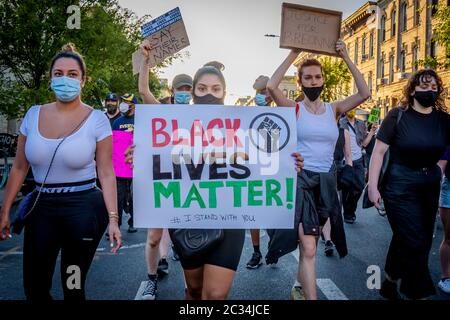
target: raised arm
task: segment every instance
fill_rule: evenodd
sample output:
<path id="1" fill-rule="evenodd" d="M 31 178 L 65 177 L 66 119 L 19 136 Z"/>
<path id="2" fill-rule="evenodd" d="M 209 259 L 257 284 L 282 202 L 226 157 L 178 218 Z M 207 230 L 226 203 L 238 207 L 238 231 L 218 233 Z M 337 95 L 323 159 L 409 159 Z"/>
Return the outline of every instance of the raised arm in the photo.
<path id="1" fill-rule="evenodd" d="M 139 93 L 142 99 L 145 104 L 161 104 L 153 95 L 150 90 L 149 85 L 149 69 L 147 61 L 148 61 L 151 49 L 150 44 L 148 40 L 144 40 L 140 47 L 141 52 L 144 56 L 141 62 L 139 76 Z"/>
<path id="2" fill-rule="evenodd" d="M 292 49 L 286 59 L 283 62 L 276 70 L 270 79 L 267 84 L 267 88 L 270 94 L 277 105 L 278 106 L 282 106 L 295 107 L 296 102 L 285 97 L 283 93 L 278 87 L 287 71 L 292 64 L 295 60 L 300 52 L 300 50 L 296 50 Z"/>
<path id="3" fill-rule="evenodd" d="M 355 65 L 349 57 L 345 44 L 342 40 L 338 40 L 336 44 L 336 50 L 340 55 L 343 59 L 347 65 L 352 75 L 356 85 L 357 89 L 356 93 L 340 101 L 336 101 L 332 104 L 336 114 L 342 114 L 358 106 L 368 99 L 369 99 L 371 95 L 368 87 L 365 81 L 363 76 Z"/>

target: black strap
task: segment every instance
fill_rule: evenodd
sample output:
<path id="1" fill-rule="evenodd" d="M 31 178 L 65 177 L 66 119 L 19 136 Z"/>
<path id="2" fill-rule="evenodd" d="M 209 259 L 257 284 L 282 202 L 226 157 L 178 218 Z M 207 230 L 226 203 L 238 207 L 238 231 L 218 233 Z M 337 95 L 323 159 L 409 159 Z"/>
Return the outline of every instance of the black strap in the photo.
<path id="1" fill-rule="evenodd" d="M 356 131 L 354 127 L 353 127 L 349 121 L 348 122 L 348 126 L 351 128 L 355 135 L 356 137 Z"/>
<path id="2" fill-rule="evenodd" d="M 53 153 L 45 178 L 40 187 L 40 189 L 33 205 L 29 211 L 25 216 L 25 218 L 32 212 L 36 205 L 40 197 L 43 186 L 44 186 L 49 174 L 51 168 L 55 158 L 57 152 L 62 143 L 66 140 L 66 138 L 70 136 L 78 130 L 82 125 L 89 117 L 93 111 L 93 109 L 91 109 L 84 119 L 68 134 L 62 137 L 58 137 L 57 139 L 62 139 L 58 144 Z"/>

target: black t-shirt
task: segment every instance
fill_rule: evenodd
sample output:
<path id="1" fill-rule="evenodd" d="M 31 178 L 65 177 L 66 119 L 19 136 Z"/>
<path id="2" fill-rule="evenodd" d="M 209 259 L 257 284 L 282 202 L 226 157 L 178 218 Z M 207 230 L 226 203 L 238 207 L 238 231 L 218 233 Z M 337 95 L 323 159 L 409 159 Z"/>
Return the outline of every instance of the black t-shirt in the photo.
<path id="1" fill-rule="evenodd" d="M 122 115 L 119 111 L 119 113 L 114 116 L 115 117 L 110 118 L 108 114 L 106 112 L 105 114 L 108 118 L 110 122 L 111 128 L 113 124 L 115 120 L 116 120 L 122 116 Z"/>
<path id="2" fill-rule="evenodd" d="M 433 167 L 440 160 L 449 142 L 449 126 L 450 116 L 443 112 L 434 110 L 429 114 L 423 114 L 416 111 L 411 107 L 404 111 L 397 125 L 397 119 L 400 109 L 396 108 L 390 111 L 384 120 L 377 135 L 377 138 L 390 146 L 390 160 L 395 163 L 413 168 Z"/>

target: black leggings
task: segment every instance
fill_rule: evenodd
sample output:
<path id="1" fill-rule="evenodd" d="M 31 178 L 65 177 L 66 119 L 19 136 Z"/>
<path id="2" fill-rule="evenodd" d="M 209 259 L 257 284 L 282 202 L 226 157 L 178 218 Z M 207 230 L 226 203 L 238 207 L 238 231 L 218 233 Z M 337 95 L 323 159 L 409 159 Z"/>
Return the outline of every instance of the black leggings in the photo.
<path id="1" fill-rule="evenodd" d="M 394 280 L 401 279 L 400 291 L 411 299 L 418 299 L 427 297 L 435 293 L 434 285 L 429 272 L 428 261 L 432 243 L 434 226 L 437 212 L 440 189 L 441 172 L 440 168 L 436 166 L 427 171 L 414 171 L 406 167 L 393 164 L 388 172 L 386 184 L 383 194 L 387 215 L 393 234 L 386 260 L 385 271 Z"/>
<path id="2" fill-rule="evenodd" d="M 87 191 L 58 194 L 42 194 L 36 207 L 27 218 L 25 225 L 23 266 L 23 276 L 25 293 L 28 300 L 52 300 L 50 293 L 56 261 L 61 250 L 61 281 L 63 286 L 64 298 L 68 300 L 85 300 L 85 282 L 88 271 L 96 251 L 96 249 L 108 223 L 108 215 L 101 190 L 95 188 Z M 77 271 L 70 266 L 76 266 L 80 271 L 79 282 L 76 278 Z"/>
<path id="3" fill-rule="evenodd" d="M 129 204 L 129 211 L 130 217 L 128 221 L 129 227 L 133 227 L 134 222 L 133 221 L 133 206 L 132 183 L 132 179 L 117 177 L 117 196 L 118 204 L 119 224 L 119 228 L 122 224 L 123 211 L 128 201 Z"/>
<path id="4" fill-rule="evenodd" d="M 218 266 L 236 271 L 239 263 L 245 239 L 245 229 L 224 229 L 224 240 L 210 253 L 197 259 L 185 259 L 180 256 L 180 261 L 183 269 L 190 270 L 199 268 L 207 264 Z"/>

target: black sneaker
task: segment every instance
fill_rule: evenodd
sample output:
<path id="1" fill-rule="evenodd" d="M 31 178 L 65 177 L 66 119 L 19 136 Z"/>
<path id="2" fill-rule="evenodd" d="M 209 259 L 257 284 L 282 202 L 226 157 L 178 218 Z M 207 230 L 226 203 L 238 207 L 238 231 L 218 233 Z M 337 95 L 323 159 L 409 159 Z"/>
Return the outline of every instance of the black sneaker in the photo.
<path id="1" fill-rule="evenodd" d="M 181 260 L 180 259 L 180 258 L 173 245 L 172 246 L 172 260 L 177 261 Z"/>
<path id="2" fill-rule="evenodd" d="M 384 298 L 390 300 L 403 300 L 399 293 L 398 292 L 397 287 L 397 283 L 385 279 L 383 282 L 379 291 L 380 295 Z"/>
<path id="3" fill-rule="evenodd" d="M 138 232 L 138 229 L 133 227 L 134 226 L 129 226 L 128 230 L 126 231 L 129 233 L 134 233 Z"/>
<path id="4" fill-rule="evenodd" d="M 151 281 L 153 280 L 148 280 L 145 287 L 143 292 L 141 296 L 141 300 L 154 300 L 156 299 L 157 289 L 157 280 Z"/>
<path id="5" fill-rule="evenodd" d="M 354 224 L 356 220 L 356 217 L 352 216 L 354 217 L 344 217 L 344 222 L 350 224 Z"/>
<path id="6" fill-rule="evenodd" d="M 333 255 L 334 249 L 334 245 L 332 241 L 331 240 L 327 240 L 325 243 L 325 247 L 324 251 L 326 256 L 329 257 Z"/>
<path id="7" fill-rule="evenodd" d="M 166 259 L 162 259 L 158 262 L 158 266 L 157 271 L 158 275 L 162 277 L 169 274 L 169 268 L 168 263 Z"/>
<path id="8" fill-rule="evenodd" d="M 248 262 L 246 266 L 250 269 L 255 269 L 259 267 L 262 263 L 262 256 L 260 252 L 253 252 L 251 259 Z"/>
<path id="9" fill-rule="evenodd" d="M 265 259 L 266 263 L 266 265 L 270 266 L 271 268 L 275 268 L 277 267 L 278 259 L 279 258 L 276 258 L 266 255 Z"/>

